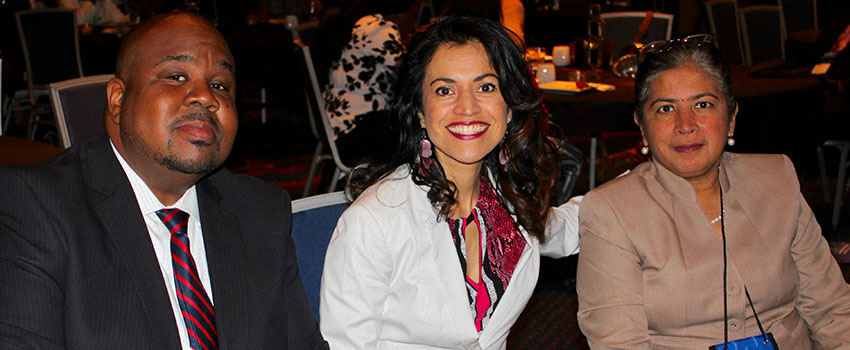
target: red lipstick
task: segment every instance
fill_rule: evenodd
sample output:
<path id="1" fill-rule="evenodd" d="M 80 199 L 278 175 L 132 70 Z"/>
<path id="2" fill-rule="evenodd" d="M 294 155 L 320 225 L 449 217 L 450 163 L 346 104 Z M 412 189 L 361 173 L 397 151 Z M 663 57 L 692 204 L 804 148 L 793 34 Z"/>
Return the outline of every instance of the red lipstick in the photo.
<path id="1" fill-rule="evenodd" d="M 456 122 L 449 124 L 446 128 L 452 136 L 461 140 L 471 140 L 480 137 L 485 134 L 490 125 L 490 124 L 478 121 L 468 121 L 464 122 Z"/>

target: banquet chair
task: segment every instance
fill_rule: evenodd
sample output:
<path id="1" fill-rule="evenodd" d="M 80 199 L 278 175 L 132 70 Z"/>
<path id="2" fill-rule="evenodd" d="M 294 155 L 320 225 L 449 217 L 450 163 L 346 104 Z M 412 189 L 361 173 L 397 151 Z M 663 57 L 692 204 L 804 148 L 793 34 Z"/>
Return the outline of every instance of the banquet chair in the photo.
<path id="1" fill-rule="evenodd" d="M 299 199 L 292 202 L 292 235 L 295 245 L 297 262 L 301 278 L 312 310 L 317 321 L 319 320 L 319 295 L 325 255 L 329 242 L 338 220 L 349 204 L 343 192 L 339 191 Z"/>
<path id="2" fill-rule="evenodd" d="M 583 172 L 579 171 L 576 178 L 576 181 L 573 185 L 574 189 L 569 192 L 571 196 L 578 184 L 580 194 L 593 189 L 596 187 L 597 155 L 599 137 L 597 136 L 571 136 L 567 138 L 568 143 L 576 148 L 578 153 L 582 155 L 582 167 L 586 166 L 587 171 Z M 551 204 L 554 205 L 563 198 L 556 200 L 553 199 Z M 553 191 L 552 197 L 557 196 Z M 588 182 L 585 184 L 584 180 Z"/>
<path id="3" fill-rule="evenodd" d="M 744 55 L 738 15 L 737 0 L 710 0 L 706 2 L 706 9 L 710 30 L 716 39 L 720 50 L 725 61 L 731 64 L 744 65 Z"/>
<path id="4" fill-rule="evenodd" d="M 29 118 L 27 126 L 27 136 L 35 140 L 36 129 L 39 124 L 52 124 L 49 120 L 42 117 L 50 112 L 50 105 L 42 100 L 49 94 L 47 84 L 83 76 L 80 54 L 76 17 L 73 9 L 43 8 L 15 12 L 15 19 L 23 52 L 26 69 L 27 90 L 15 93 L 13 102 L 17 110 L 29 110 Z"/>
<path id="5" fill-rule="evenodd" d="M 571 197 L 582 168 L 584 162 L 584 158 L 581 151 L 577 146 L 570 143 L 565 140 L 557 140 L 558 146 L 558 178 L 553 187 L 550 197 L 551 205 L 558 206 L 568 201 Z"/>
<path id="6" fill-rule="evenodd" d="M 3 60 L 1 56 L 0 58 L 0 136 L 2 136 L 5 129 L 4 118 L 3 116 L 6 104 L 4 103 L 6 102 L 5 95 L 3 95 L 2 90 L 2 80 L 3 82 L 2 75 L 2 66 Z"/>
<path id="7" fill-rule="evenodd" d="M 742 29 L 743 44 L 745 57 L 745 64 L 750 66 L 768 61 L 785 58 L 785 39 L 786 37 L 784 19 L 783 19 L 781 7 L 777 5 L 757 5 L 743 8 L 739 10 L 739 16 Z"/>
<path id="8" fill-rule="evenodd" d="M 786 28 L 786 33 L 791 34 L 812 29 L 818 29 L 817 16 L 817 0 L 777 0 L 781 8 Z"/>
<path id="9" fill-rule="evenodd" d="M 611 62 L 624 55 L 635 40 L 639 33 L 644 29 L 646 30 L 641 36 L 639 42 L 645 44 L 656 41 L 663 40 L 668 40 L 671 38 L 674 15 L 670 14 L 636 11 L 626 11 L 624 12 L 614 12 L 602 13 L 601 16 L 604 21 L 604 39 L 613 42 L 613 51 L 611 55 Z M 649 28 L 641 28 L 644 20 L 650 16 Z"/>
<path id="10" fill-rule="evenodd" d="M 839 222 L 842 203 L 844 194 L 850 185 L 850 181 L 846 181 L 847 168 L 850 164 L 847 157 L 850 156 L 850 141 L 842 140 L 828 140 L 817 148 L 820 176 L 822 187 L 824 201 L 829 202 L 828 180 L 826 172 L 826 168 L 824 151 L 825 147 L 833 147 L 839 150 L 840 154 L 836 182 L 835 195 L 833 199 L 833 206 L 831 224 L 833 230 L 837 229 Z"/>
<path id="11" fill-rule="evenodd" d="M 305 91 L 307 96 L 308 112 L 312 127 L 320 143 L 317 146 L 308 176 L 308 186 L 312 183 L 318 163 L 323 159 L 320 155 L 324 146 L 329 149 L 336 168 L 330 183 L 329 191 L 333 191 L 342 175 L 350 173 L 351 167 L 347 165 L 341 160 L 338 150 L 334 141 L 334 131 L 330 124 L 329 117 L 325 108 L 325 102 L 322 96 L 321 91 L 309 47 L 299 39 L 294 41 L 295 48 L 303 62 L 304 66 L 303 72 L 307 75 L 307 86 L 305 86 Z M 305 195 L 309 190 L 305 188 Z"/>
<path id="12" fill-rule="evenodd" d="M 105 74 L 87 77 L 77 78 L 49 84 L 50 98 L 62 148 L 68 148 L 73 143 L 86 138 L 100 135 L 105 131 L 104 124 L 104 111 L 107 106 L 106 84 L 115 75 Z"/>
<path id="13" fill-rule="evenodd" d="M 301 197 L 310 195 L 319 163 L 334 159 L 330 143 L 321 120 L 323 116 L 318 109 L 314 94 L 311 74 L 307 72 L 309 66 L 318 83 L 318 77 L 315 73 L 315 68 L 308 48 L 306 53 L 301 47 L 309 47 L 308 43 L 314 43 L 317 39 L 319 28 L 317 23 L 298 23 L 298 18 L 290 14 L 287 18 L 287 26 L 291 33 L 296 50 L 299 55 L 299 60 L 302 64 L 302 79 L 307 82 L 304 88 L 305 100 L 307 108 L 308 119 L 312 134 L 316 138 L 317 143 L 308 173 L 306 184 Z M 329 191 L 333 191 L 342 172 L 336 165 L 335 160 L 335 168 L 332 181 L 334 186 L 329 187 Z"/>

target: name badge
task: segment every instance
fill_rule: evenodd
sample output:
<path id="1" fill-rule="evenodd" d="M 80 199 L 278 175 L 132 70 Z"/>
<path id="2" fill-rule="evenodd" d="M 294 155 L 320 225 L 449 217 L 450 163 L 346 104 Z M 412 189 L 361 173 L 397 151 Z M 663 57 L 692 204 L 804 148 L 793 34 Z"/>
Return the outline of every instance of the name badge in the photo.
<path id="1" fill-rule="evenodd" d="M 780 350 L 774 339 L 772 333 L 767 333 L 765 338 L 764 336 L 760 335 L 755 336 L 732 341 L 726 344 L 725 349 L 730 350 Z M 709 347 L 709 350 L 724 350 L 724 344 L 720 344 Z"/>

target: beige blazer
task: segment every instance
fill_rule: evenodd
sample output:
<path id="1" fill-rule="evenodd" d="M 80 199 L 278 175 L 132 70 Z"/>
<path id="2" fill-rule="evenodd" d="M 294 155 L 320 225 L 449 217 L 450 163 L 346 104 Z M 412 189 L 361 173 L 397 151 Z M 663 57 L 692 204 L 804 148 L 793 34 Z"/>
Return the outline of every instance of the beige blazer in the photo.
<path id="1" fill-rule="evenodd" d="M 722 243 L 698 205 L 693 189 L 686 181 L 654 162 L 645 162 L 627 175 L 614 180 L 587 194 L 580 208 L 581 253 L 579 258 L 577 284 L 579 304 L 578 322 L 592 349 L 703 349 L 723 342 L 723 260 Z M 793 165 L 787 157 L 778 155 L 744 155 L 724 153 L 720 169 L 720 180 L 724 198 L 728 259 L 728 328 L 730 341 L 760 334 L 744 292 L 746 285 L 765 330 L 773 333 L 780 349 L 850 349 L 850 290 L 830 252 L 811 210 L 802 196 Z"/>
<path id="2" fill-rule="evenodd" d="M 482 333 L 476 330 L 467 294 L 464 274 L 446 220 L 439 220 L 427 196 L 426 188 L 413 183 L 405 165 L 365 191 L 342 215 L 333 234 L 326 255 L 320 297 L 320 330 L 332 349 L 437 349 L 503 350 L 511 327 L 525 307 L 535 287 L 538 275 L 540 255 L 563 257 L 578 252 L 578 205 L 574 200 L 551 210 L 546 232 L 546 244 L 541 244 L 520 227 L 527 244 L 516 266 L 506 291 Z"/>

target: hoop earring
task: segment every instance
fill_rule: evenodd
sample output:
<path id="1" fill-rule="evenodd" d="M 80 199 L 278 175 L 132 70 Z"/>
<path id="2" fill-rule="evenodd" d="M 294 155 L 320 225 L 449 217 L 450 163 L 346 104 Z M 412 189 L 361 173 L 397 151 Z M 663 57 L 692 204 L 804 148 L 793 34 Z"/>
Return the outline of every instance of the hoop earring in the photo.
<path id="1" fill-rule="evenodd" d="M 728 137 L 726 142 L 728 146 L 734 146 L 736 142 L 733 137 Z"/>

